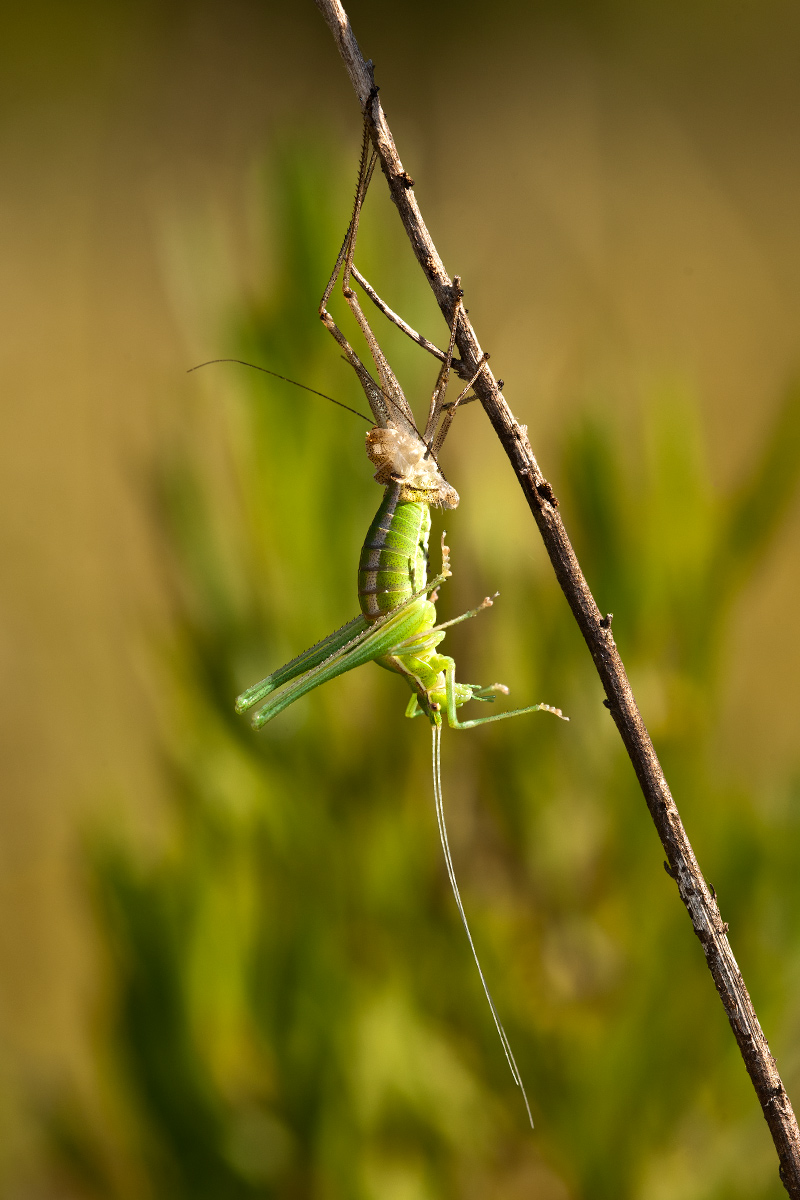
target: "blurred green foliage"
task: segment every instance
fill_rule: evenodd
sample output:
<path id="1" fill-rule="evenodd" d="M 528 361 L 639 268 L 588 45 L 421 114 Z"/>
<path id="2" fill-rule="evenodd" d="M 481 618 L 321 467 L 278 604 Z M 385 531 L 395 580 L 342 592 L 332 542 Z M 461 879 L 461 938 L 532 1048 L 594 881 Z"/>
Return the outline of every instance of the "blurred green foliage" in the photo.
<path id="1" fill-rule="evenodd" d="M 110 1101 L 101 1121 L 65 1103 L 51 1118 L 53 1146 L 88 1196 L 204 1199 L 267 1198 L 575 1197 L 581 1200 L 763 1198 L 783 1195 L 768 1134 L 703 962 L 585 651 L 553 579 L 522 556 L 503 564 L 503 604 L 453 639 L 476 663 L 461 673 L 491 681 L 514 659 L 519 704 L 545 699 L 571 714 L 570 726 L 537 717 L 445 738 L 444 785 L 457 869 L 480 954 L 535 1109 L 535 1134 L 507 1070 L 447 884 L 434 821 L 426 725 L 401 719 L 407 696 L 397 679 L 367 667 L 312 694 L 257 736 L 232 713 L 236 692 L 354 615 L 357 551 L 378 500 L 355 419 L 286 385 L 230 367 L 211 445 L 192 432 L 159 476 L 158 498 L 175 604 L 175 637 L 164 651 L 164 771 L 172 799 L 168 832 L 146 852 L 106 836 L 94 841 L 91 875 L 112 982 L 99 1036 Z M 760 563 L 795 494 L 800 460 L 800 390 L 793 388 L 737 490 L 722 496 L 712 488 L 694 406 L 673 389 L 647 403 L 639 445 L 624 447 L 607 412 L 565 432 L 559 471 L 562 511 L 601 608 L 614 611 L 616 636 L 701 863 L 712 880 L 758 1010 L 780 1056 L 793 1038 L 786 998 L 800 965 L 798 815 L 790 784 L 758 798 L 732 781 L 715 747 L 729 608 Z M 234 352 L 357 404 L 355 381 L 331 382 L 335 354 L 313 313 L 343 231 L 347 189 L 320 156 L 288 153 L 273 168 L 275 261 L 267 292 L 242 305 L 231 339 Z M 458 584 L 472 572 L 465 546 L 440 603 L 445 619 L 476 597 Z M 431 384 L 436 370 L 411 346 L 401 363 Z M 390 262 L 392 249 L 374 236 L 364 253 Z M 526 518 L 519 544 L 537 537 Z M 470 478 L 449 467 L 462 493 Z"/>

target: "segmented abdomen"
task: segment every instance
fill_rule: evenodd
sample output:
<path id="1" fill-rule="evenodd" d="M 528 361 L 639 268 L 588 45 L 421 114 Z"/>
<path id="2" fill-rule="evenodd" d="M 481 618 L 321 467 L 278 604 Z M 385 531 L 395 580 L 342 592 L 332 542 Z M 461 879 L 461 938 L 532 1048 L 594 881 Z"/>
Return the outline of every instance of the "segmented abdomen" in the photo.
<path id="1" fill-rule="evenodd" d="M 360 555 L 358 577 L 358 593 L 362 613 L 367 620 L 374 620 L 397 606 L 425 586 L 427 579 L 427 553 L 430 528 L 430 509 L 425 503 L 399 503 L 400 485 L 391 484 L 387 488 L 382 501 L 368 532 Z"/>

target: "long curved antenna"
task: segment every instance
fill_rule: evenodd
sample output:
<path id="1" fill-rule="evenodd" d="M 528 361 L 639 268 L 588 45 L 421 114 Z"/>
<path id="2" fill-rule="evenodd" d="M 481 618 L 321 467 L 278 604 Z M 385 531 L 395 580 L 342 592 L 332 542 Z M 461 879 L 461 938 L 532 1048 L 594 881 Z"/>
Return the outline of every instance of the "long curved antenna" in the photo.
<path id="1" fill-rule="evenodd" d="M 315 395 L 325 399 L 373 425 L 377 424 L 373 419 L 343 403 L 302 383 L 283 376 L 260 365 L 236 358 L 226 358 L 217 358 L 198 364 L 186 371 L 190 373 L 203 367 L 217 363 L 236 363 L 262 372 L 289 383 Z"/>
<path id="2" fill-rule="evenodd" d="M 438 827 L 448 875 L 456 902 L 468 939 L 481 981 L 508 1064 L 515 1082 L 521 1090 L 531 1128 L 535 1128 L 529 1102 L 509 1041 L 499 1017 L 483 973 L 467 920 L 456 878 L 446 829 L 441 786 L 440 754 L 441 742 L 441 724 L 432 724 L 432 750 L 434 795 Z"/>
<path id="3" fill-rule="evenodd" d="M 204 367 L 218 363 L 236 363 L 272 376 L 326 400 L 358 417 L 376 427 L 377 422 L 372 418 L 328 395 L 299 382 L 264 367 L 258 364 L 232 357 L 223 357 L 205 361 L 187 369 L 187 374 Z M 382 394 L 389 404 L 402 414 L 392 397 L 370 379 L 376 390 Z M 443 478 L 446 478 L 438 462 L 436 455 L 429 447 L 428 452 L 433 458 Z M 414 431 L 422 442 L 422 435 L 414 424 Z"/>

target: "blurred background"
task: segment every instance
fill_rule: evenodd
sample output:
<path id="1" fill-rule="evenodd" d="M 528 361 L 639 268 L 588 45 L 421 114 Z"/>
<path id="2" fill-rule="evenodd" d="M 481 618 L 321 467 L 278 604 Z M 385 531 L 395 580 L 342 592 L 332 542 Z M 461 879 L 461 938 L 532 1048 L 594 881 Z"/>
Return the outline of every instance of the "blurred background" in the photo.
<path id="1" fill-rule="evenodd" d="M 3 6 L 0 43 L 2 452 L 0 927 L 0 1193 L 15 1200 L 276 1197 L 762 1200 L 783 1195 L 767 1130 L 582 643 L 553 580 L 529 513 L 477 405 L 456 422 L 442 464 L 463 499 L 446 524 L 455 567 L 438 609 L 445 620 L 499 589 L 493 611 L 447 634 L 462 678 L 507 682 L 516 705 L 546 700 L 570 714 L 569 726 L 538 716 L 444 737 L 444 794 L 457 870 L 481 957 L 533 1102 L 535 1134 L 508 1073 L 449 892 L 435 827 L 426 726 L 403 720 L 404 686 L 370 665 L 317 691 L 256 736 L 231 713 L 233 695 L 354 615 L 356 555 L 379 499 L 355 417 L 235 365 L 185 371 L 204 359 L 236 354 L 364 407 L 315 310 L 350 215 L 361 117 L 326 28 L 311 2 L 82 3 Z M 549 480 L 601 609 L 613 611 L 616 640 L 791 1097 L 800 1101 L 800 933 L 798 853 L 800 646 L 794 599 L 800 579 L 800 291 L 798 10 L 788 2 L 634 4 L 631 0 L 373 5 L 353 0 L 348 9 L 445 266 L 462 275 L 473 322 Z M 363 223 L 358 262 L 388 302 L 440 344 L 446 337 L 378 178 Z M 413 403 L 425 405 L 437 367 L 388 329 L 384 345 Z"/>

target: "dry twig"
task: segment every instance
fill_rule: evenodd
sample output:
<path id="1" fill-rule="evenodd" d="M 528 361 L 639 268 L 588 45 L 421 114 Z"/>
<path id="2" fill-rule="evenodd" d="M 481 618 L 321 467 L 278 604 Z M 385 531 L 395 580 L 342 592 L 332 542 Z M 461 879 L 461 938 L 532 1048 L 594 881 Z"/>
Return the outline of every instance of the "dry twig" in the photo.
<path id="1" fill-rule="evenodd" d="M 701 872 L 634 697 L 612 635 L 610 619 L 601 615 L 581 570 L 559 514 L 557 499 L 537 464 L 524 428 L 515 420 L 488 366 L 474 383 L 475 390 L 509 458 L 530 507 L 558 579 L 591 654 L 606 693 L 608 707 L 627 750 L 668 860 L 665 866 L 674 879 L 704 953 L 776 1146 L 780 1165 L 780 1177 L 789 1195 L 800 1200 L 800 1133 L 794 1113 L 727 938 L 727 930 L 716 901 Z M 403 168 L 375 88 L 370 64 L 364 62 L 341 0 L 315 0 L 333 34 L 367 121 L 388 185 L 415 254 L 448 324 L 453 320 L 454 288 L 423 220 L 413 192 L 413 182 Z M 456 340 L 462 363 L 460 374 L 472 375 L 483 353 L 468 318 L 463 317 Z"/>

